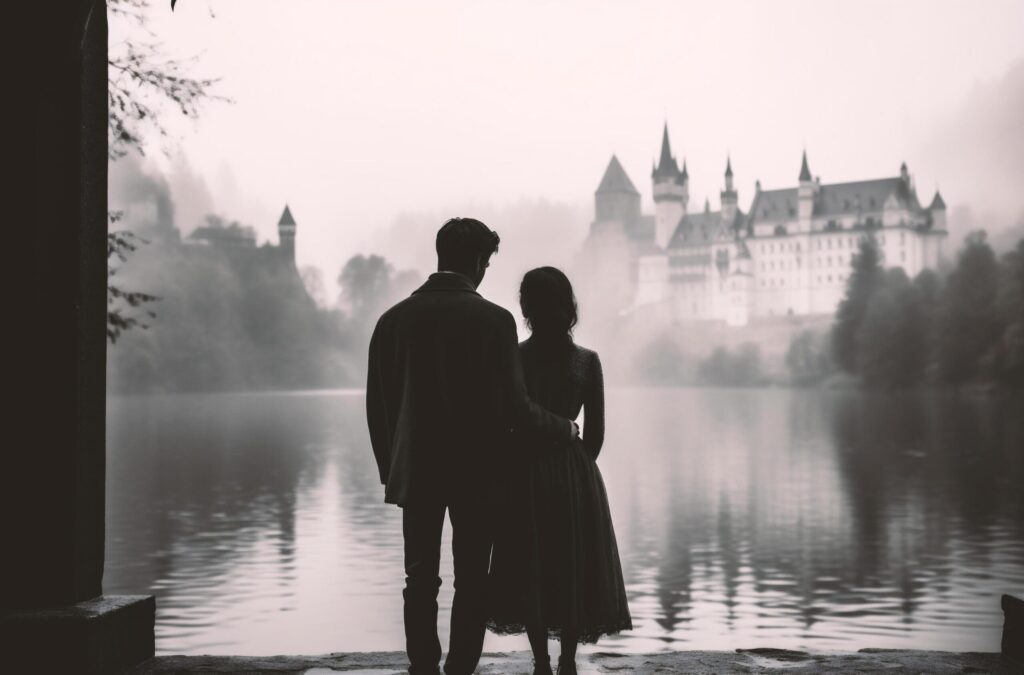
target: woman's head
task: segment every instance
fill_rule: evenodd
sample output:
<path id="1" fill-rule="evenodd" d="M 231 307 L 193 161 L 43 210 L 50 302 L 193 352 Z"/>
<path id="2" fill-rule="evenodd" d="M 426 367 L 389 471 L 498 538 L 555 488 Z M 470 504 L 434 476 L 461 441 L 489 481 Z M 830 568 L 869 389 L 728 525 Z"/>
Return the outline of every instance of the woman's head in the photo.
<path id="1" fill-rule="evenodd" d="M 524 275 L 520 288 L 520 303 L 523 315 L 534 335 L 543 338 L 560 339 L 571 339 L 572 330 L 578 319 L 576 299 L 570 282 L 566 275 L 557 268 L 546 266 L 531 270 Z"/>

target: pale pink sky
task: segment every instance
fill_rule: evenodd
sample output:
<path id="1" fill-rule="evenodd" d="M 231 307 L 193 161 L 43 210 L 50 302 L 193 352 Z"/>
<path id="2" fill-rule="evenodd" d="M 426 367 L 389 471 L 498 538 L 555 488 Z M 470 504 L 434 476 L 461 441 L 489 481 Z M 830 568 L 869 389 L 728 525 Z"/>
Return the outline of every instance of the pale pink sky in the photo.
<path id="1" fill-rule="evenodd" d="M 688 160 L 693 204 L 716 203 L 727 152 L 731 153 L 742 208 L 748 206 L 757 177 L 765 187 L 791 185 L 798 173 L 801 148 L 807 147 L 812 170 L 826 182 L 893 175 L 905 159 L 927 199 L 938 183 L 950 203 L 960 202 L 956 177 L 939 175 L 934 139 L 954 122 L 974 88 L 998 82 L 1024 53 L 1024 3 L 1015 1 L 611 2 L 456 2 L 181 0 L 173 14 L 164 0 L 155 0 L 150 27 L 174 55 L 200 55 L 195 72 L 223 77 L 220 91 L 236 103 L 208 106 L 197 123 L 173 121 L 172 130 L 179 148 L 171 160 L 150 152 L 159 165 L 185 164 L 209 189 L 214 210 L 256 226 L 262 238 L 276 239 L 275 221 L 288 200 L 299 224 L 298 262 L 321 266 L 330 278 L 349 255 L 368 248 L 401 212 L 435 212 L 467 203 L 502 203 L 541 197 L 587 206 L 611 154 L 616 152 L 650 207 L 649 171 L 667 118 L 675 152 Z M 186 203 L 178 208 L 183 219 L 197 218 Z M 111 43 L 124 38 L 115 25 Z M 186 232 L 196 223 L 178 222 Z"/>

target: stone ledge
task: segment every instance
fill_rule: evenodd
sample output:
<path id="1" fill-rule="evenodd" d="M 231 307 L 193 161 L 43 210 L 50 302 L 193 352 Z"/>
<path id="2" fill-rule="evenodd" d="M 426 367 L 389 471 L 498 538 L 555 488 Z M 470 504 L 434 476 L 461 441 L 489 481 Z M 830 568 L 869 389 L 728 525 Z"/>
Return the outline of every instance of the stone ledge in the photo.
<path id="1" fill-rule="evenodd" d="M 121 673 L 154 656 L 155 599 L 151 596 L 102 596 L 97 598 L 67 606 L 35 609 L 0 609 L 0 641 L 3 645 L 2 661 L 5 672 L 59 672 L 104 675 L 111 673 Z"/>
<path id="2" fill-rule="evenodd" d="M 580 673 L 632 673 L 640 675 L 674 673 L 710 674 L 715 673 L 802 673 L 934 673 L 938 674 L 989 673 L 996 675 L 1019 673 L 1019 669 L 994 653 L 961 653 L 926 651 L 870 649 L 844 653 L 812 653 L 773 649 L 756 649 L 731 652 L 692 651 L 630 655 L 603 653 L 579 655 Z M 257 657 L 223 656 L 165 656 L 152 659 L 132 671 L 133 675 L 208 673 L 296 674 L 323 675 L 333 672 L 358 672 L 366 675 L 404 673 L 407 663 L 404 652 L 372 652 L 368 653 L 342 653 L 317 656 L 279 656 Z M 529 675 L 533 666 L 529 652 L 485 653 L 477 672 L 481 675 Z"/>

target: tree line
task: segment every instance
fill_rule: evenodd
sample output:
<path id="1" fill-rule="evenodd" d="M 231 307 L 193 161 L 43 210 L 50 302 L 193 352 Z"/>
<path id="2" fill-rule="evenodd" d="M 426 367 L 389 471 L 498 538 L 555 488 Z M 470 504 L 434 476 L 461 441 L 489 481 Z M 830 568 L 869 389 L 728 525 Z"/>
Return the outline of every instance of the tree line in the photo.
<path id="1" fill-rule="evenodd" d="M 380 255 L 353 255 L 338 274 L 342 298 L 328 307 L 320 307 L 310 297 L 296 268 L 275 246 L 238 248 L 181 244 L 175 236 L 140 246 L 116 271 L 125 284 L 156 298 L 145 304 L 146 317 L 119 331 L 108 352 L 108 388 L 120 393 L 289 389 L 361 386 L 365 376 L 365 346 L 378 314 L 386 307 L 408 293 L 419 279 L 414 272 L 398 272 Z"/>
<path id="2" fill-rule="evenodd" d="M 925 384 L 958 386 L 970 383 L 994 384 L 1015 388 L 1024 386 L 1024 241 L 999 258 L 981 230 L 968 235 L 952 269 L 945 275 L 926 269 L 912 279 L 899 267 L 886 269 L 878 243 L 871 234 L 863 238 L 853 262 L 844 297 L 839 306 L 829 339 L 830 355 L 835 365 L 870 387 L 902 388 Z M 817 352 L 813 347 L 795 342 L 790 351 L 790 371 L 804 375 L 829 369 L 819 358 L 815 363 L 806 363 Z M 797 340 L 811 341 L 814 337 L 798 336 Z"/>

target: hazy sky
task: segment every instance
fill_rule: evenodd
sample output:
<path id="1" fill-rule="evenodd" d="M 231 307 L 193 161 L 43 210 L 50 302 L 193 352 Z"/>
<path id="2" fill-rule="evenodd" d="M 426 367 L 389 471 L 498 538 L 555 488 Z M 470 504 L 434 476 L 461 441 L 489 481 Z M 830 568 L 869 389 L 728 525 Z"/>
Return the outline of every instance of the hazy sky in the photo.
<path id="1" fill-rule="evenodd" d="M 794 184 L 804 146 L 812 169 L 824 182 L 895 175 L 902 160 L 907 160 L 924 199 L 940 184 L 949 203 L 958 203 L 955 181 L 914 160 L 925 156 L 976 87 L 998 82 L 1024 54 L 1024 1 L 777 2 L 455 2 L 180 0 L 173 14 L 164 0 L 155 0 L 150 27 L 172 54 L 199 56 L 194 73 L 223 77 L 219 90 L 236 103 L 210 105 L 197 123 L 173 123 L 181 151 L 170 160 L 150 152 L 151 159 L 174 173 L 181 229 L 190 231 L 200 211 L 213 210 L 254 225 L 263 237 L 276 238 L 276 219 L 287 200 L 298 222 L 298 261 L 320 265 L 331 279 L 346 257 L 365 248 L 401 213 L 438 212 L 472 203 L 502 203 L 538 197 L 587 206 L 611 154 L 616 152 L 651 208 L 649 174 L 666 118 L 676 154 L 689 161 L 692 205 L 701 206 L 706 195 L 716 207 L 727 152 L 731 153 L 742 208 L 748 206 L 757 177 L 766 188 Z"/>

